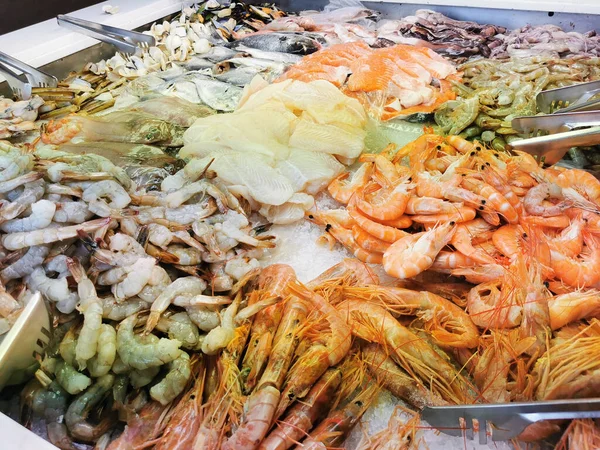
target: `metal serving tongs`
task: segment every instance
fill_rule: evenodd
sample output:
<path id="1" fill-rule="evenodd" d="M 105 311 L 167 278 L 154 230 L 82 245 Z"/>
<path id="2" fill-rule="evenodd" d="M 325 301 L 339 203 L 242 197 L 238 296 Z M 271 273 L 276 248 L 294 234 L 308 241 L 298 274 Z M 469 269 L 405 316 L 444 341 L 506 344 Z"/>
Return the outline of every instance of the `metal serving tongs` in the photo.
<path id="1" fill-rule="evenodd" d="M 600 418 L 600 398 L 587 399 L 559 400 L 523 403 L 507 403 L 453 406 L 425 407 L 422 412 L 422 418 L 432 426 L 446 434 L 454 436 L 465 436 L 473 440 L 475 432 L 479 435 L 480 444 L 486 444 L 488 435 L 495 441 L 504 441 L 517 437 L 528 426 L 538 421 L 545 420 L 552 420 L 594 418 Z"/>
<path id="2" fill-rule="evenodd" d="M 115 46 L 119 50 L 127 54 L 140 55 L 143 48 L 154 46 L 156 42 L 153 36 L 93 22 L 65 15 L 58 15 L 57 20 L 59 25 L 73 30 Z"/>
<path id="3" fill-rule="evenodd" d="M 29 99 L 31 95 L 31 87 L 57 87 L 58 83 L 57 78 L 31 66 L 7 54 L 0 52 L 0 70 L 3 74 L 12 90 L 13 94 L 25 100 Z M 12 70 L 13 69 L 20 71 L 25 75 L 27 82 L 22 81 L 17 73 Z"/>
<path id="4" fill-rule="evenodd" d="M 596 110 L 600 109 L 600 81 L 594 81 L 543 91 L 536 96 L 536 101 L 537 111 L 547 114 L 574 112 L 575 111 L 583 111 Z"/>
<path id="5" fill-rule="evenodd" d="M 542 116 L 531 116 L 519 117 L 512 120 L 512 128 L 521 134 L 532 136 L 528 138 L 511 142 L 511 147 L 516 150 L 521 150 L 529 153 L 549 164 L 555 164 L 564 156 L 571 147 L 600 145 L 600 111 L 584 111 L 580 112 L 559 113 Z"/>
<path id="6" fill-rule="evenodd" d="M 0 391 L 7 384 L 19 384 L 32 372 L 31 367 L 35 370 L 36 356 L 42 354 L 51 336 L 50 318 L 45 304 L 41 295 L 38 291 L 31 298 L 7 334 L 0 338 Z"/>

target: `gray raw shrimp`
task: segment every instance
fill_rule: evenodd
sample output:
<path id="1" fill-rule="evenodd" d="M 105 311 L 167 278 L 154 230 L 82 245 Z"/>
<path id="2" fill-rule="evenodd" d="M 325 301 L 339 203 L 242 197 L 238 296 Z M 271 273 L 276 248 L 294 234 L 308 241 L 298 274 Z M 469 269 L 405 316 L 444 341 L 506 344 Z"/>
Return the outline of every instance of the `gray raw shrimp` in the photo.
<path id="1" fill-rule="evenodd" d="M 95 202 L 100 202 L 104 203 L 104 198 L 108 198 L 110 201 L 106 204 L 108 208 L 118 210 L 127 207 L 131 201 L 131 197 L 120 184 L 113 180 L 103 180 L 94 184 L 83 191 L 82 198 L 86 203 Z"/>
<path id="2" fill-rule="evenodd" d="M 36 230 L 28 232 L 16 232 L 2 236 L 2 246 L 8 250 L 17 250 L 22 248 L 51 243 L 77 237 L 80 232 L 91 232 L 110 223 L 110 219 L 96 219 L 91 221 L 75 225 L 63 227 L 55 227 Z"/>
<path id="3" fill-rule="evenodd" d="M 87 368 L 91 376 L 96 378 L 106 374 L 109 372 L 114 362 L 116 355 L 116 330 L 110 325 L 102 324 L 100 334 L 98 340 L 98 350 L 96 355 L 87 361 Z"/>
<path id="4" fill-rule="evenodd" d="M 30 274 L 34 269 L 36 267 L 40 266 L 48 255 L 50 251 L 49 246 L 43 245 L 39 246 L 30 247 L 25 255 L 24 255 L 18 260 L 1 271 L 0 276 L 4 282 L 9 280 L 22 278 Z"/>
<path id="5" fill-rule="evenodd" d="M 177 244 L 173 244 L 168 247 L 166 251 L 174 255 L 179 259 L 178 264 L 183 265 L 197 265 L 202 263 L 203 252 L 195 248 L 183 246 Z"/>
<path id="6" fill-rule="evenodd" d="M 56 211 L 53 220 L 59 223 L 82 223 L 92 218 L 95 215 L 90 210 L 85 202 L 81 201 L 72 201 L 68 202 L 60 202 L 56 203 Z"/>
<path id="7" fill-rule="evenodd" d="M 182 295 L 195 295 L 200 294 L 207 288 L 207 284 L 202 279 L 195 277 L 182 277 L 184 278 L 179 278 L 173 282 L 154 300 L 152 305 L 150 315 L 146 324 L 145 333 L 147 334 L 151 332 L 158 322 L 160 316 L 169 306 L 175 297 Z"/>
<path id="8" fill-rule="evenodd" d="M 38 180 L 43 177 L 43 174 L 36 172 L 30 172 L 7 181 L 0 182 L 0 194 L 5 194 L 10 192 L 25 184 L 34 182 Z"/>
<path id="9" fill-rule="evenodd" d="M 151 367 L 160 366 L 172 361 L 178 357 L 181 351 L 179 348 L 181 345 L 180 341 L 163 338 L 154 343 L 145 343 L 144 336 L 138 336 L 133 332 L 137 321 L 137 315 L 133 315 L 124 319 L 119 325 L 117 331 L 117 351 L 120 357 L 125 364 L 137 370 L 141 370 Z"/>
<path id="10" fill-rule="evenodd" d="M 138 389 L 147 385 L 151 383 L 161 370 L 159 366 L 154 367 L 150 367 L 146 369 L 140 370 L 133 370 L 129 373 L 130 383 L 134 389 Z"/>
<path id="11" fill-rule="evenodd" d="M 150 279 L 147 284 L 137 296 L 144 301 L 151 303 L 171 284 L 171 279 L 165 269 L 159 265 L 155 265 L 152 270 Z"/>
<path id="12" fill-rule="evenodd" d="M 111 291 L 112 291 L 117 301 L 126 299 L 135 296 L 141 292 L 143 288 L 147 285 L 152 275 L 152 271 L 155 265 L 156 261 L 154 258 L 149 257 L 139 259 L 130 266 L 126 268 L 126 275 L 123 280 L 112 285 Z"/>
<path id="13" fill-rule="evenodd" d="M 27 286 L 33 291 L 40 291 L 44 297 L 51 301 L 56 303 L 57 309 L 64 314 L 70 314 L 75 308 L 79 298 L 77 294 L 69 290 L 67 279 L 65 278 L 54 279 L 47 277 L 43 268 L 38 265 L 25 279 Z"/>
<path id="14" fill-rule="evenodd" d="M 54 216 L 56 209 L 56 204 L 48 200 L 44 200 L 42 199 L 31 205 L 31 215 L 24 218 L 10 220 L 0 225 L 0 229 L 6 233 L 12 233 L 25 232 L 43 229 L 50 225 Z"/>
<path id="15" fill-rule="evenodd" d="M 28 206 L 40 200 L 43 196 L 47 187 L 44 180 L 38 180 L 33 182 L 25 184 L 22 192 L 18 193 L 20 194 L 13 198 L 9 194 L 8 196 L 9 200 L 15 204 L 24 206 Z"/>
<path id="16" fill-rule="evenodd" d="M 72 437 L 85 442 L 94 442 L 111 428 L 114 424 L 112 417 L 108 416 L 103 417 L 98 424 L 92 425 L 86 421 L 92 409 L 105 398 L 105 396 L 112 388 L 115 378 L 113 374 L 107 374 L 97 379 L 95 384 L 90 387 L 73 400 L 66 412 L 65 417 L 65 422 Z"/>
<path id="17" fill-rule="evenodd" d="M 184 389 L 191 376 L 191 368 L 189 355 L 182 351 L 179 356 L 169 364 L 169 371 L 161 381 L 150 389 L 150 396 L 155 400 L 159 402 L 163 405 L 166 405 L 176 398 Z"/>
<path id="18" fill-rule="evenodd" d="M 108 320 L 121 321 L 127 317 L 150 307 L 151 303 L 143 300 L 137 297 L 130 298 L 123 302 L 118 302 L 113 296 L 102 299 L 103 307 L 103 318 Z"/>

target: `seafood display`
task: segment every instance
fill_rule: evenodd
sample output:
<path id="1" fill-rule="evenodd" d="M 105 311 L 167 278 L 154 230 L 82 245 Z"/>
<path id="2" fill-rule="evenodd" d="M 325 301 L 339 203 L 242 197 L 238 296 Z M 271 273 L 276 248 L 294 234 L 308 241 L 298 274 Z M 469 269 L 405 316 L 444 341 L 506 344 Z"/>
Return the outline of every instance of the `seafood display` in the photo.
<path id="1" fill-rule="evenodd" d="M 473 22 L 454 20 L 440 13 L 429 10 L 418 10 L 414 16 L 409 16 L 399 20 L 384 20 L 379 23 L 377 29 L 377 37 L 393 43 L 411 44 L 417 46 L 424 46 L 430 48 L 438 53 L 456 58 L 466 59 L 475 55 L 480 55 L 488 58 L 501 41 L 500 35 L 506 32 L 505 28 L 489 24 L 480 24 Z"/>
<path id="2" fill-rule="evenodd" d="M 280 80 L 292 79 L 301 81 L 326 80 L 341 88 L 348 95 L 356 97 L 378 117 L 383 121 L 396 117 L 406 117 L 418 113 L 431 113 L 444 102 L 456 98 L 448 80 L 458 79 L 455 67 L 430 49 L 400 44 L 381 49 L 371 49 L 366 43 L 359 42 L 355 43 L 334 45 L 315 54 L 307 56 L 299 63 L 289 69 Z"/>
<path id="3" fill-rule="evenodd" d="M 157 45 L 88 64 L 52 87 L 34 87 L 28 100 L 1 98 L 0 139 L 0 344 L 34 293 L 41 292 L 52 321 L 52 336 L 25 385 L 6 389 L 21 398 L 18 419 L 60 448 L 137 449 L 405 449 L 426 447 L 432 435 L 418 413 L 427 406 L 597 397 L 600 338 L 600 182 L 588 168 L 600 165 L 595 148 L 572 148 L 565 159 L 550 168 L 527 153 L 511 152 L 511 142 L 522 137 L 510 126 L 513 117 L 538 114 L 535 96 L 544 90 L 600 79 L 595 31 L 581 34 L 546 25 L 510 30 L 494 25 L 456 20 L 429 9 L 395 20 L 352 2 L 333 2 L 321 12 L 286 13 L 274 5 L 249 5 L 208 0 L 148 28 Z M 520 434 L 513 445 L 548 440 L 564 450 L 598 446 L 598 423 L 586 420 L 536 422 Z M 385 395 L 392 401 L 383 429 L 369 426 Z M 289 259 L 273 257 L 283 247 Z"/>
<path id="4" fill-rule="evenodd" d="M 366 114 L 359 102 L 342 94 L 334 85 L 326 81 L 315 81 L 308 83 L 292 80 L 269 85 L 260 79 L 249 87 L 255 91 L 242 100 L 234 113 L 213 116 L 198 120 L 184 134 L 185 145 L 179 153 L 180 157 L 193 159 L 174 178 L 180 175 L 185 179 L 191 167 L 209 165 L 219 178 L 251 203 L 260 205 L 255 208 L 272 223 L 282 224 L 291 223 L 303 218 L 305 211 L 315 206 L 313 196 L 344 170 L 342 162 L 352 163 L 364 149 Z"/>
<path id="5" fill-rule="evenodd" d="M 459 135 L 471 140 L 476 139 L 481 141 L 497 150 L 504 150 L 513 140 L 523 138 L 511 127 L 512 118 L 537 114 L 535 97 L 544 90 L 553 89 L 587 81 L 594 81 L 600 79 L 600 61 L 593 57 L 581 56 L 562 59 L 549 55 L 541 55 L 528 58 L 514 57 L 507 60 L 473 59 L 456 67 L 463 74 L 461 83 L 452 82 L 457 98 L 442 105 L 435 113 L 435 121 L 442 131 L 450 135 Z M 596 152 L 583 152 L 575 147 L 570 153 L 576 167 L 582 168 L 590 164 L 585 159 L 586 153 L 597 160 Z"/>

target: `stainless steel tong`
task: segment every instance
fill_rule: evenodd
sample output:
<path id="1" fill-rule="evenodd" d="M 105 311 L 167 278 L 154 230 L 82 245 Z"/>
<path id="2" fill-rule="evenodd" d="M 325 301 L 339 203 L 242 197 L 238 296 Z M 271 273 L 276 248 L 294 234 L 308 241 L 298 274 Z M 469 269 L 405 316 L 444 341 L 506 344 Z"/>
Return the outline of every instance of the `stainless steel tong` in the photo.
<path id="1" fill-rule="evenodd" d="M 0 70 L 6 79 L 13 92 L 17 97 L 27 100 L 31 95 L 32 87 L 56 87 L 59 81 L 53 76 L 31 66 L 7 54 L 0 52 Z M 20 71 L 25 75 L 27 82 L 23 81 L 13 69 Z"/>
<path id="2" fill-rule="evenodd" d="M 536 96 L 536 104 L 538 112 L 548 114 L 552 114 L 556 112 L 564 113 L 578 111 L 584 111 L 600 109 L 600 81 L 592 81 L 550 90 L 543 91 Z"/>
<path id="3" fill-rule="evenodd" d="M 543 158 L 546 163 L 555 164 L 564 156 L 571 147 L 600 145 L 600 111 L 584 111 L 580 112 L 559 113 L 542 116 L 529 116 L 512 119 L 512 126 L 517 132 L 531 136 L 525 139 L 514 141 L 510 144 L 513 149 L 525 151 L 539 158 Z"/>
<path id="4" fill-rule="evenodd" d="M 510 403 L 430 407 L 425 407 L 422 412 L 422 418 L 432 426 L 447 434 L 454 436 L 465 436 L 472 440 L 475 434 L 478 434 L 480 444 L 487 444 L 488 434 L 495 441 L 504 441 L 517 437 L 528 426 L 538 421 L 551 420 L 594 418 L 600 418 L 600 398 L 587 399 L 561 400 L 521 403 Z"/>
<path id="5" fill-rule="evenodd" d="M 101 24 L 69 16 L 65 15 L 58 15 L 57 20 L 59 25 L 65 27 L 115 46 L 118 50 L 128 54 L 141 54 L 143 48 L 147 48 L 156 44 L 154 37 L 150 35 Z"/>

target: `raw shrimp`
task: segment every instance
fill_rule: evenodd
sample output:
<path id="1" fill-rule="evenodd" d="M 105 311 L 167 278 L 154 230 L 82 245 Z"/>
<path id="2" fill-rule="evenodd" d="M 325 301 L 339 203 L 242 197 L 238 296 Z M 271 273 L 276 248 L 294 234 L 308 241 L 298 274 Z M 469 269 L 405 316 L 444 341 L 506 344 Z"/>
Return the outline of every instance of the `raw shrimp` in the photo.
<path id="1" fill-rule="evenodd" d="M 60 223 L 82 223 L 92 218 L 94 214 L 89 209 L 87 204 L 82 201 L 75 201 L 73 202 L 60 202 L 56 203 L 56 210 L 54 214 L 53 221 Z"/>
<path id="2" fill-rule="evenodd" d="M 241 425 L 227 441 L 222 446 L 222 450 L 255 450 L 266 435 L 271 425 L 271 421 L 280 398 L 280 394 L 279 390 L 272 386 L 264 386 L 253 393 L 249 398 L 247 405 L 247 411 Z"/>
<path id="3" fill-rule="evenodd" d="M 463 403 L 469 399 L 469 388 L 467 382 L 458 374 L 456 369 L 441 356 L 421 338 L 402 325 L 389 313 L 382 307 L 375 304 L 357 300 L 346 300 L 336 307 L 345 316 L 347 321 L 352 328 L 352 333 L 369 342 L 374 342 L 387 345 L 392 353 L 390 356 L 415 379 L 429 384 L 430 390 L 448 401 Z"/>
<path id="4" fill-rule="evenodd" d="M 115 422 L 110 411 L 102 417 L 99 423 L 93 425 L 86 421 L 92 409 L 105 398 L 105 394 L 109 392 L 113 385 L 115 378 L 113 374 L 107 374 L 97 379 L 96 383 L 89 388 L 72 401 L 65 415 L 64 419 L 68 429 L 72 437 L 85 442 L 95 442 L 98 438 L 111 429 Z"/>
<path id="5" fill-rule="evenodd" d="M 258 312 L 252 324 L 248 347 L 242 363 L 242 373 L 247 373 L 244 383 L 245 391 L 251 393 L 264 369 L 270 354 L 273 343 L 273 339 L 283 314 L 284 303 L 280 301 Z M 288 284 L 296 278 L 295 272 L 290 266 L 281 264 L 274 264 L 265 268 L 261 273 L 258 283 L 261 293 L 261 297 L 271 296 L 281 299 Z"/>
<path id="6" fill-rule="evenodd" d="M 98 350 L 96 355 L 87 361 L 86 366 L 91 376 L 95 378 L 105 375 L 110 371 L 116 357 L 116 330 L 110 325 L 102 324 L 98 340 Z"/>
<path id="7" fill-rule="evenodd" d="M 141 336 L 136 336 L 134 332 L 134 328 L 137 321 L 137 313 L 124 319 L 119 325 L 117 331 L 117 350 L 118 354 L 124 363 L 138 370 L 143 370 L 152 367 L 160 366 L 170 362 L 177 358 L 181 352 L 179 348 L 181 344 L 179 341 L 162 338 L 157 343 L 144 343 Z"/>
<path id="8" fill-rule="evenodd" d="M 16 250 L 22 248 L 51 243 L 77 237 L 79 232 L 91 232 L 108 224 L 112 220 L 109 218 L 102 218 L 76 225 L 61 227 L 40 229 L 29 232 L 18 232 L 9 234 L 2 236 L 2 243 L 3 247 L 9 250 Z"/>
<path id="9" fill-rule="evenodd" d="M 549 206 L 544 204 L 545 200 L 549 198 L 564 199 L 564 195 L 561 187 L 556 184 L 550 183 L 542 183 L 530 189 L 529 189 L 523 201 L 523 205 L 528 214 L 537 216 L 548 217 L 557 216 L 563 214 L 564 210 L 568 208 L 573 204 L 569 201 L 565 201 Z"/>
<path id="10" fill-rule="evenodd" d="M 147 284 L 138 295 L 139 298 L 147 302 L 152 302 L 171 284 L 171 280 L 165 269 L 158 265 L 155 265 L 152 270 L 150 278 Z"/>
<path id="11" fill-rule="evenodd" d="M 150 390 L 150 396 L 164 406 L 174 400 L 184 389 L 191 376 L 190 356 L 185 352 L 181 351 L 179 356 L 169 364 L 169 371 L 161 381 L 153 386 Z"/>
<path id="12" fill-rule="evenodd" d="M 390 246 L 383 255 L 383 266 L 387 273 L 400 279 L 411 278 L 428 269 L 433 263 L 437 255 L 443 247 L 449 243 L 456 229 L 454 222 L 451 222 L 438 226 L 428 231 L 406 236 L 400 239 Z"/>
<path id="13" fill-rule="evenodd" d="M 140 258 L 133 264 L 125 269 L 126 273 L 124 279 L 112 285 L 111 290 L 118 302 L 128 298 L 135 296 L 141 292 L 143 288 L 147 285 L 152 275 L 152 271 L 156 262 L 154 258 Z"/>
<path id="14" fill-rule="evenodd" d="M 49 246 L 42 245 L 40 246 L 31 246 L 21 258 L 1 271 L 0 274 L 1 279 L 5 282 L 9 280 L 22 278 L 32 273 L 34 269 L 42 264 L 50 251 Z"/>
<path id="15" fill-rule="evenodd" d="M 138 389 L 142 387 L 146 386 L 153 382 L 154 378 L 157 376 L 160 371 L 160 367 L 151 367 L 141 370 L 131 370 L 129 374 L 130 383 L 134 389 Z M 155 339 L 151 339 L 152 343 L 156 341 Z"/>
<path id="16" fill-rule="evenodd" d="M 73 367 L 65 361 L 59 361 L 56 366 L 55 373 L 56 380 L 70 395 L 76 395 L 82 392 L 92 384 L 92 380 L 84 374 L 79 372 Z"/>
<path id="17" fill-rule="evenodd" d="M 284 412 L 293 400 L 304 397 L 310 388 L 327 369 L 336 365 L 344 358 L 350 349 L 352 332 L 343 316 L 321 296 L 308 289 L 299 282 L 295 281 L 289 285 L 288 289 L 291 294 L 309 303 L 322 314 L 323 320 L 329 324 L 329 334 L 321 331 L 316 342 L 301 355 L 291 368 L 282 391 L 282 396 L 276 412 L 276 419 Z"/>
<path id="18" fill-rule="evenodd" d="M 205 364 L 202 358 L 198 358 L 199 362 L 191 361 L 193 372 L 197 372 L 195 380 L 192 387 L 188 390 L 185 393 L 174 408 L 165 427 L 163 434 L 155 445 L 155 450 L 185 450 L 192 448 L 202 422 L 203 414 L 202 406 L 203 394 L 205 383 Z"/>
<path id="19" fill-rule="evenodd" d="M 195 277 L 185 277 L 183 278 L 179 278 L 170 284 L 152 303 L 150 315 L 147 321 L 145 329 L 145 334 L 150 333 L 156 325 L 162 312 L 166 310 L 175 297 L 179 295 L 195 295 L 200 294 L 208 287 L 205 281 Z"/>
<path id="20" fill-rule="evenodd" d="M 173 244 L 168 247 L 166 251 L 177 258 L 177 263 L 184 266 L 201 264 L 203 260 L 203 254 L 199 249 Z"/>
<path id="21" fill-rule="evenodd" d="M 164 198 L 165 204 L 168 208 L 175 208 L 180 206 L 197 194 L 207 194 L 214 198 L 218 206 L 220 211 L 225 212 L 228 208 L 228 200 L 225 194 L 208 180 L 203 179 L 185 185 L 185 186 L 178 190 L 170 193 Z"/>
<path id="22" fill-rule="evenodd" d="M 362 348 L 362 354 L 365 363 L 369 371 L 373 374 L 374 378 L 393 394 L 416 408 L 421 409 L 425 406 L 442 406 L 448 404 L 442 398 L 432 392 L 420 382 L 417 381 L 399 367 L 394 362 L 388 355 L 385 349 L 378 344 L 368 344 Z"/>
<path id="23" fill-rule="evenodd" d="M 167 317 L 162 317 L 157 325 L 158 330 L 167 333 L 170 339 L 174 339 L 181 342 L 183 348 L 194 350 L 198 348 L 201 338 L 197 327 L 190 318 L 187 312 L 179 312 Z"/>
<path id="24" fill-rule="evenodd" d="M 303 400 L 292 406 L 277 428 L 270 433 L 259 446 L 259 450 L 285 450 L 291 447 L 303 437 L 322 418 L 326 415 L 335 393 L 342 380 L 342 375 L 339 369 L 328 369 L 312 387 Z"/>
<path id="25" fill-rule="evenodd" d="M 66 314 L 73 312 L 79 299 L 78 295 L 69 290 L 68 283 L 66 278 L 53 279 L 48 277 L 42 267 L 36 267 L 25 279 L 26 283 L 31 290 L 41 292 L 44 297 L 51 301 L 56 302 L 58 310 Z"/>
<path id="26" fill-rule="evenodd" d="M 69 259 L 67 262 L 69 268 L 78 285 L 79 304 L 78 308 L 84 317 L 83 327 L 80 331 L 76 349 L 76 360 L 80 369 L 84 368 L 87 360 L 91 359 L 97 352 L 98 343 L 102 328 L 102 321 L 103 307 L 101 302 L 97 295 L 93 282 L 88 278 L 79 262 Z"/>
<path id="27" fill-rule="evenodd" d="M 221 321 L 220 325 L 209 331 L 203 341 L 201 346 L 202 352 L 209 355 L 216 354 L 221 349 L 226 347 L 232 341 L 235 336 L 235 319 L 241 300 L 241 293 L 236 296 L 234 300 L 221 315 Z"/>
<path id="28" fill-rule="evenodd" d="M 30 172 L 7 181 L 0 182 L 0 194 L 5 194 L 10 192 L 25 184 L 34 182 L 38 180 L 43 177 L 43 173 L 34 172 Z"/>
<path id="29" fill-rule="evenodd" d="M 118 302 L 113 296 L 102 298 L 103 310 L 103 318 L 106 319 L 116 321 L 120 321 L 131 315 L 146 309 L 152 304 L 137 297 L 128 298 L 126 302 Z"/>
<path id="30" fill-rule="evenodd" d="M 50 225 L 54 216 L 56 208 L 56 204 L 47 200 L 40 200 L 32 205 L 31 206 L 32 212 L 30 216 L 20 219 L 13 219 L 3 223 L 0 225 L 0 229 L 6 233 L 17 233 L 26 232 L 43 229 Z"/>

